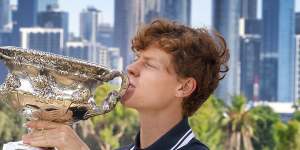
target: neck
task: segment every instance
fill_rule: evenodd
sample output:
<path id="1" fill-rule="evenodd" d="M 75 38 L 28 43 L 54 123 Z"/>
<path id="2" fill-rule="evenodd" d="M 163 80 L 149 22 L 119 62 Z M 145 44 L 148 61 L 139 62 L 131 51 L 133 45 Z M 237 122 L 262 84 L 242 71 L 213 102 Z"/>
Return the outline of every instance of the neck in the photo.
<path id="1" fill-rule="evenodd" d="M 183 119 L 182 115 L 180 110 L 179 112 L 177 108 L 177 111 L 162 112 L 156 111 L 158 112 L 146 112 L 140 113 L 140 148 L 146 148 L 153 144 L 156 141 L 162 136 L 165 134 Z"/>

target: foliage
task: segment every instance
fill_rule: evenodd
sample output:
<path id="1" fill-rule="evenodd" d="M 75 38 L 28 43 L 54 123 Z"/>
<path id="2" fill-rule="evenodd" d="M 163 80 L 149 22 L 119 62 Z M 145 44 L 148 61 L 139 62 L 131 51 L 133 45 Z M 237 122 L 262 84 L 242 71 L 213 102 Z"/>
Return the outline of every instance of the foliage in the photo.
<path id="1" fill-rule="evenodd" d="M 234 96 L 230 104 L 225 104 L 224 107 L 224 111 L 223 116 L 220 122 L 221 128 L 225 130 L 225 135 L 226 139 L 224 145 L 225 149 L 230 150 L 252 150 L 253 148 L 252 141 L 251 143 L 251 138 L 253 138 L 254 122 L 254 117 L 249 111 L 246 107 L 247 101 L 245 97 L 243 96 Z"/>
<path id="2" fill-rule="evenodd" d="M 275 123 L 280 122 L 280 116 L 273 111 L 270 107 L 266 106 L 259 106 L 252 108 L 250 111 L 253 116 L 254 116 L 255 120 L 254 136 L 252 139 L 253 145 L 255 150 L 273 150 L 275 146 L 275 135 L 272 129 Z"/>
<path id="3" fill-rule="evenodd" d="M 292 117 L 293 121 L 294 120 L 300 121 L 300 111 L 295 111 Z"/>
<path id="4" fill-rule="evenodd" d="M 220 120 L 221 107 L 220 100 L 213 96 L 211 96 L 201 107 L 189 120 L 191 126 L 196 135 L 197 138 L 199 139 L 209 147 L 213 150 L 216 149 L 223 149 L 221 144 L 222 134 L 222 130 L 215 125 L 217 125 L 219 120 Z"/>
<path id="5" fill-rule="evenodd" d="M 4 144 L 8 142 L 20 140 L 25 131 L 25 128 L 22 127 L 24 120 L 20 114 L 14 110 L 7 104 L 2 101 L 0 101 L 0 149 L 2 149 L 3 144 Z"/>
<path id="6" fill-rule="evenodd" d="M 276 123 L 273 129 L 275 133 L 276 146 L 275 147 L 276 150 L 289 149 L 293 150 L 300 149 L 300 139 L 299 141 L 300 133 L 300 122 L 295 120 L 290 120 L 287 124 L 280 122 Z"/>

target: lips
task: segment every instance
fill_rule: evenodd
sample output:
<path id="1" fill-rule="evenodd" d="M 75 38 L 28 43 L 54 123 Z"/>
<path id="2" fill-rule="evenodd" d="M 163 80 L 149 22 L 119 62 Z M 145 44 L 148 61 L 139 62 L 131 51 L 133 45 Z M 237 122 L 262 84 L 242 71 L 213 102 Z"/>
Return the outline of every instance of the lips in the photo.
<path id="1" fill-rule="evenodd" d="M 122 101 L 124 102 L 125 101 L 131 97 L 133 93 L 135 88 L 136 88 L 132 81 L 130 80 L 129 79 L 129 84 L 125 94 L 124 95 L 121 100 Z"/>
<path id="2" fill-rule="evenodd" d="M 131 82 L 128 87 L 129 88 L 135 88 L 135 84 L 134 86 Z"/>

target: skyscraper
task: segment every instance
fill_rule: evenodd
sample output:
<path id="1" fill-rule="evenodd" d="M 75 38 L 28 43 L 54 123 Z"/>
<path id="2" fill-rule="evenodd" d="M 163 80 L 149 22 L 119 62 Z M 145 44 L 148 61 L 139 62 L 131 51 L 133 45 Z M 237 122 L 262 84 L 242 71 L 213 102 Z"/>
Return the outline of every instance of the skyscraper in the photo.
<path id="1" fill-rule="evenodd" d="M 57 54 L 62 54 L 63 44 L 63 29 L 57 28 L 45 28 L 34 27 L 30 28 L 22 28 L 20 29 L 21 33 L 21 46 L 22 48 L 26 48 L 35 49 L 47 52 L 49 52 Z"/>
<path id="2" fill-rule="evenodd" d="M 68 22 L 68 14 L 69 13 L 58 10 L 59 9 L 54 7 L 56 6 L 50 6 L 52 5 L 48 6 L 46 11 L 39 12 L 38 15 L 38 24 L 40 27 L 53 28 L 62 28 L 64 31 L 64 40 L 65 42 L 68 41 L 69 25 Z"/>
<path id="3" fill-rule="evenodd" d="M 54 7 L 52 6 L 57 7 L 58 7 L 58 0 L 38 0 L 37 10 L 38 12 L 42 12 L 47 11 L 48 7 L 50 6 Z"/>
<path id="4" fill-rule="evenodd" d="M 254 101 L 258 100 L 259 96 L 258 89 L 259 91 L 259 81 L 260 77 L 259 74 L 260 60 L 259 60 L 261 44 L 261 36 L 258 34 L 246 34 L 242 36 L 241 37 L 240 50 L 241 50 L 240 54 L 241 68 L 241 93 L 245 96 L 246 96 L 248 100 L 254 100 Z"/>
<path id="5" fill-rule="evenodd" d="M 181 23 L 186 25 L 190 25 L 191 21 L 190 22 L 191 10 L 191 0 L 162 0 L 160 1 L 161 5 L 161 16 L 170 20 L 173 20 Z"/>
<path id="6" fill-rule="evenodd" d="M 296 13 L 295 26 L 296 40 L 295 45 L 296 51 L 295 68 L 295 95 L 294 99 L 297 100 L 299 100 L 300 98 L 300 13 L 298 13 L 300 12 Z"/>
<path id="7" fill-rule="evenodd" d="M 295 58 L 295 50 L 294 46 L 295 41 L 294 36 L 295 31 L 294 24 L 295 15 L 294 10 L 294 0 L 263 0 L 263 29 L 262 36 L 263 44 L 262 42 L 261 65 L 261 69 L 260 98 L 263 100 L 292 102 L 294 99 L 294 92 Z"/>
<path id="8" fill-rule="evenodd" d="M 108 49 L 109 62 L 110 66 L 111 69 L 115 69 L 121 71 L 123 68 L 123 64 L 122 57 L 121 57 L 119 48 L 114 48 L 112 47 Z"/>
<path id="9" fill-rule="evenodd" d="M 141 23 L 143 19 L 142 14 L 142 9 L 141 4 L 142 6 L 142 1 L 138 0 L 126 0 L 128 1 L 120 0 L 115 0 L 115 11 L 114 32 L 114 46 L 120 48 L 121 56 L 123 57 L 124 67 L 128 65 L 133 58 L 133 54 L 131 51 L 131 47 L 130 42 L 134 35 L 137 29 L 139 24 Z"/>
<path id="10" fill-rule="evenodd" d="M 142 6 L 142 11 L 143 22 L 148 23 L 149 23 L 154 19 L 160 17 L 161 17 L 161 0 L 144 0 Z"/>
<path id="11" fill-rule="evenodd" d="M 85 39 L 91 42 L 96 42 L 96 36 L 98 24 L 98 13 L 101 12 L 97 9 L 93 7 L 90 7 L 86 9 L 88 10 L 83 10 L 80 14 L 80 36 Z"/>
<path id="12" fill-rule="evenodd" d="M 9 0 L 0 0 L 0 32 L 5 31 L 5 29 L 9 22 L 9 18 L 10 6 Z"/>
<path id="13" fill-rule="evenodd" d="M 296 72 L 295 77 L 295 100 L 299 100 L 300 98 L 300 33 L 296 34 L 296 43 L 295 41 L 296 45 L 295 43 L 296 51 L 296 55 L 295 70 L 295 74 Z"/>
<path id="14" fill-rule="evenodd" d="M 298 12 L 297 14 L 296 12 L 295 18 L 296 16 L 295 23 L 295 30 L 296 34 L 300 34 L 300 12 Z"/>
<path id="15" fill-rule="evenodd" d="M 230 50 L 229 71 L 224 79 L 221 81 L 219 86 L 216 91 L 216 95 L 222 99 L 229 100 L 231 96 L 235 95 L 240 93 L 240 68 L 239 55 L 240 57 L 239 49 L 240 45 L 239 34 L 239 28 L 240 6 L 240 0 L 230 0 L 226 1 L 222 0 L 213 0 L 213 25 L 215 29 L 221 33 L 224 37 L 227 43 Z"/>
<path id="16" fill-rule="evenodd" d="M 88 61 L 89 44 L 86 40 L 80 39 L 75 39 L 77 40 L 68 41 L 66 44 L 66 51 L 65 55 L 69 56 L 70 57 L 76 58 Z"/>
<path id="17" fill-rule="evenodd" d="M 257 0 L 241 0 L 241 4 L 240 2 L 241 6 L 240 9 L 241 12 L 240 16 L 241 14 L 241 18 L 250 19 L 257 19 Z"/>
<path id="18" fill-rule="evenodd" d="M 241 64 L 240 79 L 241 77 L 240 84 L 241 92 L 248 100 L 252 100 L 254 101 L 259 100 L 259 80 L 260 78 L 259 73 L 260 62 L 261 36 L 261 31 L 262 21 L 257 18 L 257 0 L 241 0 L 240 21 L 240 49 L 240 60 Z"/>
<path id="19" fill-rule="evenodd" d="M 110 47 L 113 46 L 113 28 L 110 24 L 106 24 L 103 23 L 99 24 L 99 25 L 97 29 L 97 42 L 101 43 L 106 46 Z"/>
<path id="20" fill-rule="evenodd" d="M 12 45 L 19 46 L 20 44 L 20 28 L 25 27 L 32 27 L 37 26 L 38 16 L 38 12 L 45 11 L 46 11 L 46 7 L 49 5 L 58 5 L 57 2 L 57 0 L 18 0 L 18 9 L 15 15 L 14 16 L 15 23 L 13 29 L 13 38 L 14 43 L 12 43 Z"/>

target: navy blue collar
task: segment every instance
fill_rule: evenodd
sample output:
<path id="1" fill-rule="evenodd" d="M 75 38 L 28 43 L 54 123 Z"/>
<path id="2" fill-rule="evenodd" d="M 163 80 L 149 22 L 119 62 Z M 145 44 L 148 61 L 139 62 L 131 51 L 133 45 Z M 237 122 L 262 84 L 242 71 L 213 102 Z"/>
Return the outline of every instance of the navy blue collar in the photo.
<path id="1" fill-rule="evenodd" d="M 190 136 L 190 137 L 194 135 L 191 134 L 193 134 L 191 129 L 188 123 L 188 119 L 189 118 L 185 117 L 180 122 L 164 135 L 161 137 L 154 143 L 145 149 L 143 150 L 151 150 L 170 149 L 175 149 L 181 145 L 184 141 L 186 139 Z M 135 140 L 135 144 L 134 149 L 136 150 L 140 150 L 140 133 L 138 133 Z"/>

